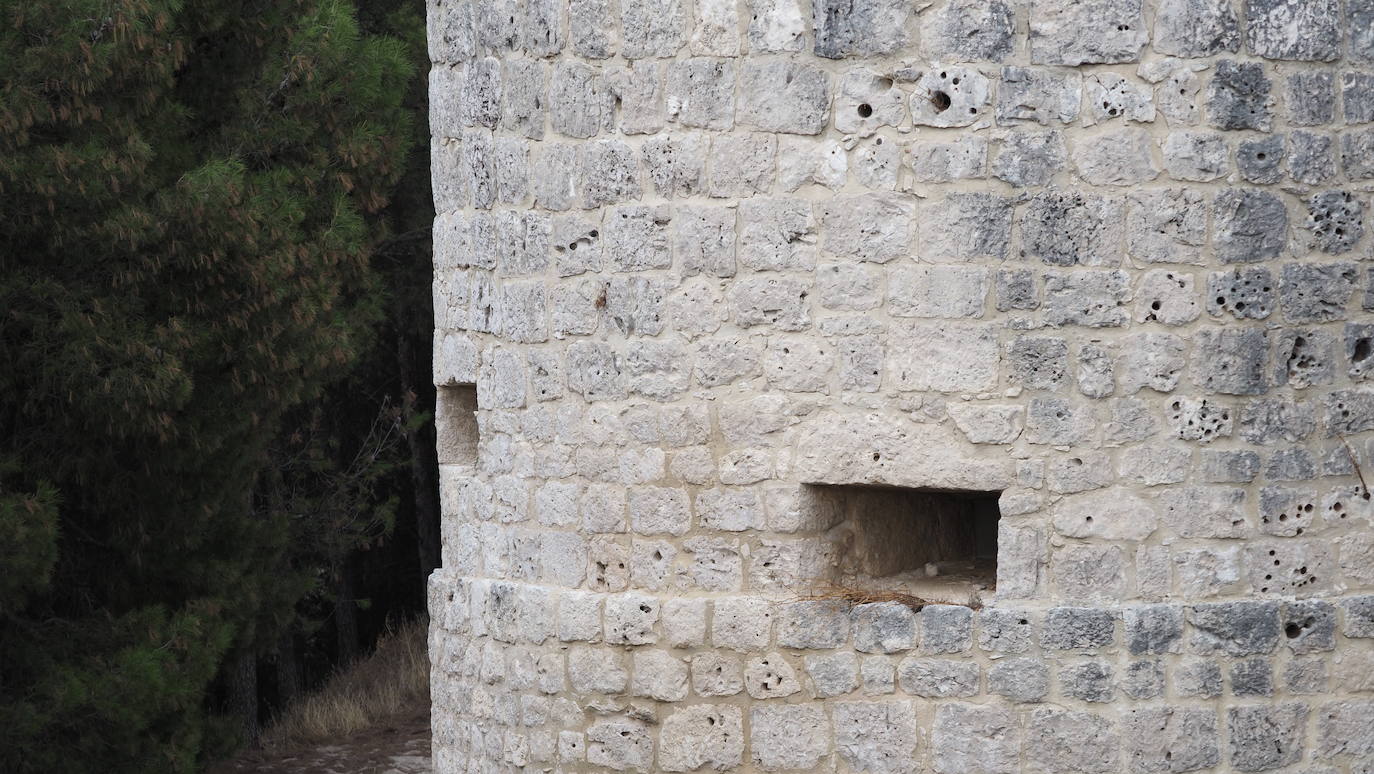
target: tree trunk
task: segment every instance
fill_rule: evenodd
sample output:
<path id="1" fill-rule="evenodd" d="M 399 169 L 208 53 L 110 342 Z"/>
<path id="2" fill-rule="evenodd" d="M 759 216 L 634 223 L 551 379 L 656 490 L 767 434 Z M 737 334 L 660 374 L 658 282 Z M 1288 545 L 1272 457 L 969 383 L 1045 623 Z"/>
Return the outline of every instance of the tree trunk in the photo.
<path id="1" fill-rule="evenodd" d="M 293 703 L 302 689 L 302 678 L 299 663 L 295 649 L 294 635 L 288 631 L 282 634 L 278 642 L 275 656 L 277 673 L 278 712 L 283 711 Z"/>
<path id="2" fill-rule="evenodd" d="M 228 677 L 228 710 L 239 726 L 242 739 L 248 746 L 256 746 L 259 738 L 257 682 L 257 662 L 255 653 L 251 650 L 246 649 L 239 652 L 233 659 Z"/>
<path id="3" fill-rule="evenodd" d="M 349 665 L 355 660 L 358 649 L 358 628 L 352 572 L 348 559 L 344 558 L 337 569 L 338 577 L 334 615 L 337 647 L 337 667 L 343 667 Z"/>
<path id="4" fill-rule="evenodd" d="M 436 443 L 433 428 L 433 387 L 418 387 L 416 354 L 408 336 L 409 326 L 397 325 L 397 346 L 398 370 L 402 381 L 404 414 L 407 428 L 406 441 L 410 451 L 410 468 L 414 497 L 418 559 L 422 579 L 427 579 L 430 573 L 441 566 L 441 514 L 436 471 L 438 466 Z M 417 411 L 430 413 L 431 421 L 415 426 L 411 421 Z"/>

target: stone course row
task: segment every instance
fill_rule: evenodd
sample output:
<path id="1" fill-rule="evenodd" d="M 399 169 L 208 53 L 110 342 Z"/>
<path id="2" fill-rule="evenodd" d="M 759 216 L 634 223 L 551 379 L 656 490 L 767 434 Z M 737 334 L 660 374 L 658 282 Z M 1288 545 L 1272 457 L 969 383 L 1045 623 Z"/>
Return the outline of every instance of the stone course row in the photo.
<path id="1" fill-rule="evenodd" d="M 1328 62 L 1345 55 L 1354 60 L 1374 61 L 1374 3 L 1369 0 L 1315 0 L 1299 3 L 1283 0 L 1164 0 L 1150 4 L 1151 26 L 1143 0 L 1033 0 L 1026 4 L 997 0 L 951 0 L 918 16 L 926 7 L 899 0 L 817 0 L 808 7 L 799 0 L 710 0 L 694 3 L 683 0 L 582 0 L 568 4 L 555 0 L 435 0 L 429 3 L 430 57 L 435 62 L 462 62 L 487 54 L 550 57 L 565 53 L 593 61 L 618 56 L 631 60 L 672 57 L 682 53 L 726 57 L 807 52 L 824 59 L 864 58 L 916 52 L 951 62 L 1003 62 L 1013 59 L 1049 65 L 1115 64 L 1137 62 L 1147 47 L 1158 54 L 1187 58 L 1243 53 L 1272 60 Z M 1024 6 L 1030 22 L 1018 20 L 1017 6 Z"/>

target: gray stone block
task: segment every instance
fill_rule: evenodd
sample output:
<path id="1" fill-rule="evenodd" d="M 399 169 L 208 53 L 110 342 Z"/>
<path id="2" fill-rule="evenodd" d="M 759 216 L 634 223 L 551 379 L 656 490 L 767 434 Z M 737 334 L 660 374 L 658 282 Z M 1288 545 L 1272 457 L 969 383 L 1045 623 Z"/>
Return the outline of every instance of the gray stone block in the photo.
<path id="1" fill-rule="evenodd" d="M 1030 11 L 1030 35 L 1031 61 L 1037 64 L 1068 65 L 1135 62 L 1147 38 L 1140 0 L 1033 0 Z"/>
<path id="2" fill-rule="evenodd" d="M 1230 669 L 1231 694 L 1238 697 L 1272 696 L 1274 691 L 1272 666 L 1267 659 L 1253 658 L 1233 662 Z"/>
<path id="3" fill-rule="evenodd" d="M 909 607 L 897 602 L 859 604 L 853 608 L 854 639 L 855 650 L 866 653 L 896 653 L 911 649 L 915 645 L 916 631 L 915 616 Z"/>
<path id="4" fill-rule="evenodd" d="M 995 303 L 998 311 L 1021 310 L 1035 310 L 1041 305 L 1033 271 L 1024 269 L 1000 269 L 995 276 Z"/>
<path id="5" fill-rule="evenodd" d="M 1047 695 L 1049 688 L 1049 668 L 1043 661 L 1037 658 L 1012 658 L 999 661 L 988 670 L 988 693 L 1002 696 L 1015 703 L 1028 703 L 1039 702 Z"/>
<path id="6" fill-rule="evenodd" d="M 908 26 L 914 9 L 910 4 L 896 0 L 818 0 L 813 7 L 813 28 L 815 32 L 814 54 L 835 60 L 851 56 L 870 56 L 893 53 L 901 49 L 908 39 Z"/>
<path id="7" fill-rule="evenodd" d="M 1254 189 L 1228 189 L 1218 194 L 1215 200 L 1215 225 L 1214 242 L 1217 258 L 1224 263 L 1253 263 L 1274 259 L 1281 255 L 1287 243 L 1287 211 L 1282 198 L 1270 192 Z"/>
<path id="8" fill-rule="evenodd" d="M 1239 771 L 1261 771 L 1291 765 L 1301 760 L 1304 750 L 1305 726 L 1309 712 L 1307 705 L 1293 702 L 1272 706 L 1235 706 L 1228 708 L 1228 725 L 1230 729 L 1230 763 Z"/>
<path id="9" fill-rule="evenodd" d="M 1337 175 L 1334 137 L 1330 134 L 1304 131 L 1293 131 L 1289 137 L 1288 164 L 1292 178 L 1297 182 L 1307 185 L 1320 185 L 1330 181 Z"/>
<path id="10" fill-rule="evenodd" d="M 1349 435 L 1374 428 L 1374 391 L 1364 390 L 1341 390 L 1333 392 L 1323 398 L 1322 402 L 1323 414 L 1323 421 L 1328 437 L 1333 437 L 1338 434 Z"/>
<path id="11" fill-rule="evenodd" d="M 1341 38 L 1341 12 L 1338 0 L 1245 0 L 1246 47 L 1252 54 L 1271 59 L 1314 61 L 1329 61 L 1338 57 Z"/>
<path id="12" fill-rule="evenodd" d="M 1341 603 L 1343 623 L 1342 632 L 1346 637 L 1355 638 L 1374 638 L 1374 595 L 1365 595 L 1346 598 Z"/>
<path id="13" fill-rule="evenodd" d="M 1289 263 L 1283 265 L 1279 283 L 1280 305 L 1285 320 L 1291 323 L 1325 322 L 1344 319 L 1346 315 L 1346 308 L 1355 290 L 1357 271 L 1355 264 L 1346 262 L 1328 264 L 1310 263 Z"/>
<path id="14" fill-rule="evenodd" d="M 1212 709 L 1163 706 L 1132 709 L 1126 712 L 1122 719 L 1122 735 L 1125 756 L 1131 763 L 1131 771 L 1143 774 L 1169 774 L 1212 768 L 1220 762 L 1219 737 L 1216 714 Z"/>
<path id="15" fill-rule="evenodd" d="M 1093 649 L 1109 647 L 1115 643 L 1116 617 L 1111 610 L 1094 608 L 1058 607 L 1049 610 L 1043 623 L 1040 639 L 1042 647 L 1054 650 Z"/>
<path id="16" fill-rule="evenodd" d="M 1326 191 L 1315 194 L 1307 200 L 1307 217 L 1305 225 L 1310 234 L 1309 245 L 1315 249 L 1331 254 L 1339 254 L 1352 250 L 1362 237 L 1364 230 L 1364 203 L 1348 191 Z"/>
<path id="17" fill-rule="evenodd" d="M 1029 389 L 1055 390 L 1060 388 L 1064 381 L 1068 365 L 1068 346 L 1064 339 L 1056 337 L 1018 337 L 1008 346 L 1007 357 L 1011 370 L 1010 377 L 1013 383 Z"/>
<path id="18" fill-rule="evenodd" d="M 1067 161 L 1067 152 L 1062 135 L 1058 130 L 1046 131 L 1010 131 L 1000 139 L 998 154 L 990 167 L 992 176 L 1017 187 L 1046 185 L 1064 168 Z"/>
<path id="19" fill-rule="evenodd" d="M 1190 651 L 1203 656 L 1221 652 L 1233 656 L 1257 655 L 1271 653 L 1277 647 L 1280 632 L 1279 615 L 1280 608 L 1277 602 L 1242 601 L 1194 605 L 1189 611 L 1188 618 L 1194 630 L 1188 646 Z"/>
<path id="20" fill-rule="evenodd" d="M 1222 677 L 1220 668 L 1215 662 L 1201 659 L 1189 659 L 1178 663 L 1173 670 L 1173 678 L 1174 690 L 1180 698 L 1212 698 L 1220 695 L 1222 691 Z"/>
<path id="21" fill-rule="evenodd" d="M 1228 313 L 1235 319 L 1264 320 L 1274 308 L 1276 295 L 1274 277 L 1270 273 L 1270 269 L 1262 267 L 1238 267 L 1226 272 L 1214 272 L 1208 275 L 1208 292 L 1206 296 L 1206 311 L 1215 317 Z"/>
<path id="22" fill-rule="evenodd" d="M 1271 125 L 1271 81 L 1266 77 L 1263 65 L 1251 62 L 1241 62 L 1225 59 L 1217 62 L 1207 93 L 1207 109 L 1209 125 L 1224 130 L 1250 129 L 1269 132 Z"/>
<path id="23" fill-rule="evenodd" d="M 1097 661 L 1088 661 L 1065 666 L 1058 671 L 1058 679 L 1061 690 L 1065 695 L 1090 703 L 1108 703 L 1114 698 L 1113 669 L 1108 663 Z"/>
<path id="24" fill-rule="evenodd" d="M 1273 370 L 1274 384 L 1278 386 L 1288 385 L 1296 389 L 1302 389 L 1314 385 L 1329 384 L 1334 380 L 1336 369 L 1335 340 L 1330 334 L 1319 329 L 1286 329 L 1280 331 L 1276 337 Z"/>
<path id="25" fill-rule="evenodd" d="M 897 669 L 898 684 L 906 694 L 927 698 L 973 697 L 979 692 L 979 668 L 976 663 L 964 660 L 920 658 L 908 657 L 900 662 Z"/>
<path id="26" fill-rule="evenodd" d="M 1133 700 L 1148 700 L 1163 695 L 1165 688 L 1165 672 L 1162 663 L 1157 660 L 1143 660 L 1129 663 L 1123 673 L 1120 681 L 1121 691 Z"/>
<path id="27" fill-rule="evenodd" d="M 1002 0 L 952 0 L 930 15 L 923 28 L 922 42 L 927 54 L 935 61 L 962 62 L 1002 62 L 1012 53 L 1015 33 L 1015 16 L 1012 6 Z"/>
<path id="28" fill-rule="evenodd" d="M 1201 478 L 1206 483 L 1243 483 L 1251 481 L 1258 475 L 1260 467 L 1260 457 L 1255 451 L 1241 450 L 1204 450 L 1201 455 Z"/>
<path id="29" fill-rule="evenodd" d="M 1205 57 L 1238 50 L 1240 43 L 1240 28 L 1230 0 L 1161 0 L 1155 14 L 1155 23 L 1151 45 L 1154 50 L 1165 55 L 1183 57 Z"/>
<path id="30" fill-rule="evenodd" d="M 1358 131 L 1349 131 L 1342 134 L 1340 151 L 1342 168 L 1347 178 L 1354 182 L 1374 179 L 1374 128 Z"/>
<path id="31" fill-rule="evenodd" d="M 929 605 L 923 608 L 919 616 L 921 652 L 929 654 L 964 653 L 972 647 L 972 612 L 968 607 L 948 605 Z"/>
<path id="32" fill-rule="evenodd" d="M 1243 141 L 1238 144 L 1236 152 L 1236 165 L 1243 179 L 1252 184 L 1265 185 L 1279 182 L 1283 177 L 1283 164 L 1285 157 L 1285 138 L 1281 135 L 1274 135 L 1252 140 Z"/>
<path id="33" fill-rule="evenodd" d="M 1112 719 L 1090 712 L 1077 712 L 1042 707 L 1030 713 L 1026 723 L 1025 761 L 1029 769 L 1035 771 L 1066 771 L 1103 773 L 1117 770 L 1120 762 L 1120 736 Z"/>
<path id="34" fill-rule="evenodd" d="M 669 121 L 688 127 L 716 130 L 729 130 L 733 127 L 734 117 L 735 70 L 732 60 L 698 57 L 673 62 L 668 66 L 665 90 L 665 112 Z"/>
<path id="35" fill-rule="evenodd" d="M 1002 68 L 997 90 L 995 113 L 996 122 L 1001 125 L 1031 122 L 1047 125 L 1072 123 L 1078 116 L 1081 99 L 1081 75 L 1075 72 L 1064 72 L 1012 66 Z"/>
<path id="36" fill-rule="evenodd" d="M 1078 325 L 1092 328 L 1119 327 L 1126 324 L 1129 318 L 1125 305 L 1130 293 L 1128 275 L 1123 271 L 1096 270 L 1061 274 L 1045 274 L 1045 321 L 1051 325 Z"/>
<path id="37" fill-rule="evenodd" d="M 1268 343 L 1266 330 L 1255 328 L 1203 329 L 1196 334 L 1190 367 L 1193 383 L 1203 391 L 1233 395 L 1259 395 L 1267 392 L 1267 368 Z"/>
<path id="38" fill-rule="evenodd" d="M 1122 237 L 1122 203 L 1120 199 L 1076 192 L 1071 193 L 1048 192 L 1035 195 L 1020 217 L 1024 255 L 1041 259 L 1046 264 L 1061 266 L 1084 265 L 1094 266 L 1111 265 L 1118 262 Z"/>
<path id="39" fill-rule="evenodd" d="M 1245 404 L 1241 411 L 1240 424 L 1241 435 L 1247 442 L 1270 445 L 1280 440 L 1295 442 L 1310 436 L 1314 425 L 1315 415 L 1310 404 L 1293 402 L 1277 398 L 1256 399 Z"/>
<path id="40" fill-rule="evenodd" d="M 1336 617 L 1335 607 L 1328 602 L 1317 600 L 1285 602 L 1279 615 L 1287 647 L 1295 654 L 1307 654 L 1331 651 L 1336 647 L 1334 637 Z"/>
<path id="41" fill-rule="evenodd" d="M 1184 622 L 1183 608 L 1170 605 L 1149 605 L 1126 608 L 1123 612 L 1127 648 L 1131 655 L 1158 655 L 1181 652 Z"/>
<path id="42" fill-rule="evenodd" d="M 1317 126 L 1331 122 L 1334 118 L 1335 96 L 1335 85 L 1334 76 L 1330 71 L 1318 70 L 1304 70 L 1290 74 L 1286 82 L 1285 101 L 1288 111 L 1289 120 L 1294 124 L 1300 126 Z"/>
<path id="43" fill-rule="evenodd" d="M 930 740 L 932 754 L 931 765 L 937 774 L 967 774 L 973 770 L 990 774 L 1013 774 L 1019 770 L 1021 739 L 1020 724 L 1012 711 L 1001 707 L 956 703 L 943 703 L 936 707 Z"/>
<path id="44" fill-rule="evenodd" d="M 978 612 L 978 647 L 987 652 L 1013 654 L 1026 652 L 1030 647 L 1033 627 L 1028 612 L 990 608 Z"/>
<path id="45" fill-rule="evenodd" d="M 737 105 L 737 118 L 740 123 L 763 131 L 807 135 L 819 134 L 825 127 L 829 119 L 830 87 L 828 75 L 822 70 L 802 63 L 776 59 L 746 60 L 740 75 L 740 92 Z"/>

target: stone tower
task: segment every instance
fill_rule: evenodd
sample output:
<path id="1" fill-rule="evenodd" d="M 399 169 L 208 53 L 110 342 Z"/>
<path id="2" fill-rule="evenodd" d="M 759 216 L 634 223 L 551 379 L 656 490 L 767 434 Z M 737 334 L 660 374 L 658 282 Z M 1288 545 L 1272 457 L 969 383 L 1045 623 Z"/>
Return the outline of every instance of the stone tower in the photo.
<path id="1" fill-rule="evenodd" d="M 1374 485 L 1374 243 L 1367 231 L 1374 178 L 1374 0 L 597 0 L 429 0 L 435 225 L 435 362 L 442 471 L 444 566 L 431 580 L 434 754 L 438 773 L 515 771 L 1118 772 L 1374 771 L 1374 509 L 1362 480 Z"/>

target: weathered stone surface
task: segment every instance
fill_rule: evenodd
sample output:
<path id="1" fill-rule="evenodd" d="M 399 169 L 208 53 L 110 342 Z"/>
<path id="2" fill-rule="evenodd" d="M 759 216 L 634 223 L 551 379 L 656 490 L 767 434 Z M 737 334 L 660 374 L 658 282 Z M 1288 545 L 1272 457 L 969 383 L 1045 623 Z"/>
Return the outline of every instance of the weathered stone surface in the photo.
<path id="1" fill-rule="evenodd" d="M 1337 25 L 1341 16 L 1339 5 L 1335 0 L 1315 0 L 1311 2 L 1291 2 L 1287 0 L 1245 0 L 1246 32 L 1246 47 L 1253 54 L 1272 59 L 1316 61 L 1328 61 L 1337 57 L 1341 36 Z"/>
<path id="2" fill-rule="evenodd" d="M 943 703 L 937 707 L 931 734 L 932 765 L 937 774 L 964 774 L 971 771 L 982 771 L 991 774 L 1011 774 L 1017 770 L 1020 744 L 1020 726 L 1012 712 L 998 707 L 956 703 Z"/>
<path id="3" fill-rule="evenodd" d="M 1031 58 L 1036 64 L 1075 65 L 1090 63 L 1119 63 L 1136 61 L 1147 38 L 1140 0 L 1090 0 L 1086 2 L 1061 2 L 1054 0 L 1038 0 L 1032 4 L 1030 31 Z"/>
<path id="4" fill-rule="evenodd" d="M 1230 729 L 1230 763 L 1239 771 L 1261 771 L 1290 765 L 1301 759 L 1304 752 L 1304 729 L 1309 713 L 1307 706 L 1299 703 L 1287 703 L 1274 706 L 1233 706 L 1228 709 L 1227 718 Z"/>
<path id="5" fill-rule="evenodd" d="M 851 56 L 869 56 L 896 52 L 904 46 L 908 38 L 907 29 L 913 10 L 912 5 L 894 0 L 859 0 L 855 2 L 841 2 L 837 0 L 820 0 L 813 5 L 813 28 L 815 32 L 815 55 L 835 59 Z"/>
<path id="6" fill-rule="evenodd" d="M 1162 0 L 1156 11 L 1152 47 L 1160 53 L 1181 57 L 1207 57 L 1227 51 L 1236 52 L 1240 43 L 1240 30 L 1232 3 L 1227 0 Z"/>

